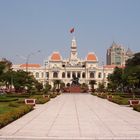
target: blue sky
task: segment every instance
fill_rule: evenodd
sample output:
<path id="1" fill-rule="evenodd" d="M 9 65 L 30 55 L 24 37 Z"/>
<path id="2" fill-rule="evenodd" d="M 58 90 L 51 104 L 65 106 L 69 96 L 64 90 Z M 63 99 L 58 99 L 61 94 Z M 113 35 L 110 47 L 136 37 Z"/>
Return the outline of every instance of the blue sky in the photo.
<path id="1" fill-rule="evenodd" d="M 139 51 L 140 41 L 140 0 L 0 0 L 0 58 L 4 57 L 10 60 L 14 63 L 25 63 L 26 60 L 22 57 L 28 58 L 26 57 L 31 53 L 35 53 L 29 59 L 29 63 L 38 63 L 43 64 L 43 60 L 47 59 L 50 54 L 54 51 L 59 51 L 64 58 L 69 57 L 72 34 L 69 33 L 70 28 L 75 27 L 75 35 L 77 42 L 79 58 L 80 57 L 84 59 L 89 51 L 95 52 L 100 62 L 102 61 L 106 62 L 106 49 L 109 48 L 113 41 L 120 44 L 124 45 L 127 50 L 128 46 L 132 51 L 137 52 Z M 36 53 L 38 50 L 42 50 L 40 53 Z"/>

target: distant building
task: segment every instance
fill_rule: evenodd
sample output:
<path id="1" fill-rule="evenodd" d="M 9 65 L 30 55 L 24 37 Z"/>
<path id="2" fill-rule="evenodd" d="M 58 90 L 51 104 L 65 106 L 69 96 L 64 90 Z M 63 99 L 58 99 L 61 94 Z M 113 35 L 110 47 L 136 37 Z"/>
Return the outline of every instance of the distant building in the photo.
<path id="1" fill-rule="evenodd" d="M 124 66 L 126 62 L 126 60 L 127 60 L 133 56 L 133 52 L 129 49 L 126 51 L 123 46 L 119 45 L 114 42 L 113 42 L 110 48 L 108 49 L 107 50 L 106 58 L 107 60 L 107 65 L 119 65 Z"/>

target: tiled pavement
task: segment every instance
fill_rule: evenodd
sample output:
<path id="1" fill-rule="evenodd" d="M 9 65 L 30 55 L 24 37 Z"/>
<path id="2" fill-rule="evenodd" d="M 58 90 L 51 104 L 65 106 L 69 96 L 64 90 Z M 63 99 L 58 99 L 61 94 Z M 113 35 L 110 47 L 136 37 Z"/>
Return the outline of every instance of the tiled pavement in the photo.
<path id="1" fill-rule="evenodd" d="M 124 106 L 120 106 L 103 99 L 84 93 L 85 94 L 78 93 L 80 94 L 63 94 L 43 105 L 37 105 L 35 110 L 31 112 L 14 122 L 5 127 L 0 130 L 0 139 L 5 140 L 5 139 L 20 140 L 45 140 L 43 139 L 52 140 L 69 140 L 73 139 L 78 140 L 106 139 L 125 139 L 123 140 L 130 139 L 140 139 L 140 113 L 132 110 L 132 108 Z"/>

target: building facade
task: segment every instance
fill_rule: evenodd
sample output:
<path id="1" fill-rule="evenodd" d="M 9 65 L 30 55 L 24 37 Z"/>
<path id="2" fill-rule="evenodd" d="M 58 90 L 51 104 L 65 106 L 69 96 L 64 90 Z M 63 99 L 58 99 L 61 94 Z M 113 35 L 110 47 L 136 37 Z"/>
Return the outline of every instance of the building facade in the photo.
<path id="1" fill-rule="evenodd" d="M 106 57 L 107 61 L 107 65 L 118 65 L 125 66 L 126 60 L 127 60 L 133 56 L 133 52 L 129 49 L 126 51 L 123 46 L 119 45 L 114 42 L 113 42 L 111 46 L 107 51 Z"/>
<path id="2" fill-rule="evenodd" d="M 70 85 L 72 82 L 73 77 L 78 77 L 79 81 L 80 84 L 84 83 L 89 84 L 89 81 L 92 80 L 96 80 L 96 84 L 97 83 L 95 88 L 97 88 L 99 84 L 103 82 L 106 86 L 108 82 L 107 80 L 107 76 L 113 72 L 115 66 L 107 66 L 109 65 L 103 66 L 99 66 L 98 63 L 98 59 L 94 52 L 89 52 L 85 58 L 86 59 L 82 59 L 78 57 L 77 46 L 76 41 L 73 37 L 71 44 L 70 55 L 67 59 L 63 59 L 60 53 L 58 52 L 54 52 L 49 56 L 47 60 L 45 60 L 44 66 L 40 66 L 39 64 L 29 64 L 13 65 L 13 69 L 16 70 L 22 69 L 23 70 L 27 70 L 27 66 L 28 67 L 28 71 L 32 73 L 36 79 L 44 84 L 47 82 L 53 86 L 54 81 L 57 80 L 61 80 L 66 86 L 69 82 Z"/>

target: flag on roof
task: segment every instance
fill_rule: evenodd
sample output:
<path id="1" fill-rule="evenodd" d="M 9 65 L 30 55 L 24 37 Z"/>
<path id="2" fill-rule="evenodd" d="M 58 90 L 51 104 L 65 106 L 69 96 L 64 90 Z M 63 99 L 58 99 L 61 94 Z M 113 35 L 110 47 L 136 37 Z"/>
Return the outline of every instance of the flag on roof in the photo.
<path id="1" fill-rule="evenodd" d="M 72 28 L 71 30 L 70 28 L 70 33 L 73 33 L 74 32 L 74 28 Z"/>

